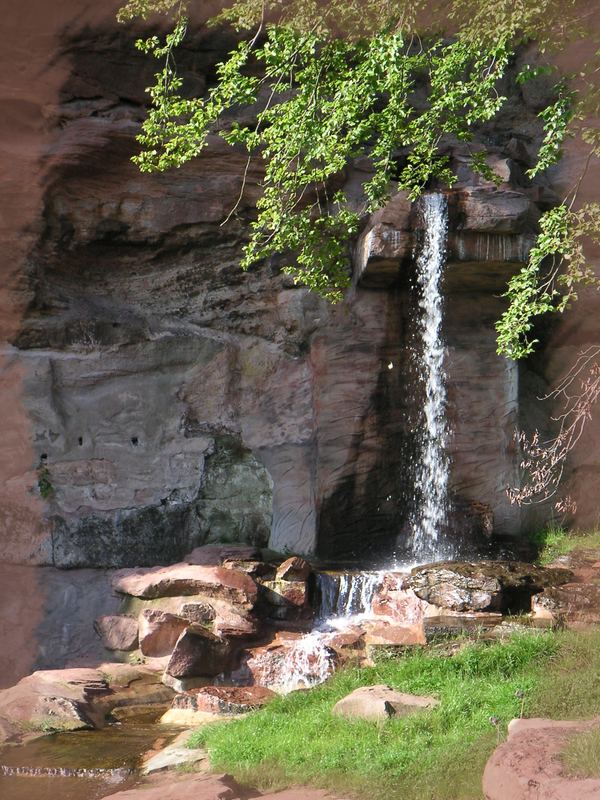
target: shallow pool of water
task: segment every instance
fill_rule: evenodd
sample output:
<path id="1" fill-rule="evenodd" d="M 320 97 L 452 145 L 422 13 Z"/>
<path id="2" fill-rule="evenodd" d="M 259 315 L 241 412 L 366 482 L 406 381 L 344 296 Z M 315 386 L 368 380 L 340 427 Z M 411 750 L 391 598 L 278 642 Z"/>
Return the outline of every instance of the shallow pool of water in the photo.
<path id="1" fill-rule="evenodd" d="M 152 749 L 162 749 L 176 736 L 180 729 L 159 725 L 157 719 L 164 709 L 153 710 L 127 717 L 122 723 L 110 725 L 99 731 L 78 731 L 44 736 L 22 745 L 7 746 L 0 750 L 0 800 L 96 800 L 130 787 L 138 780 L 137 772 L 144 753 Z M 28 775 L 1 774 L 24 769 Z M 49 771 L 64 774 L 48 774 Z"/>

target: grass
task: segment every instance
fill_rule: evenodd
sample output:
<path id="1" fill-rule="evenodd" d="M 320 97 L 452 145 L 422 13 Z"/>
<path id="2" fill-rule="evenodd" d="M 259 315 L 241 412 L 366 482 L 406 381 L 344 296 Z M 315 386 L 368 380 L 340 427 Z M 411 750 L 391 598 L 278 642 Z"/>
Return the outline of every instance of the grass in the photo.
<path id="1" fill-rule="evenodd" d="M 600 778 L 600 726 L 589 732 L 573 737 L 563 756 L 563 762 L 569 775 L 579 778 Z"/>
<path id="2" fill-rule="evenodd" d="M 540 635 L 519 635 L 502 644 L 470 643 L 452 657 L 419 651 L 397 659 L 388 659 L 371 668 L 342 670 L 320 687 L 277 699 L 264 709 L 238 721 L 204 727 L 191 736 L 190 745 L 209 749 L 213 768 L 233 773 L 237 779 L 264 789 L 277 789 L 294 784 L 312 784 L 339 792 L 355 793 L 363 798 L 385 798 L 389 800 L 480 800 L 482 768 L 509 720 L 521 713 L 520 693 L 525 692 L 525 710 L 540 685 L 543 665 L 558 654 L 559 638 L 554 632 Z M 344 720 L 330 714 L 335 702 L 359 686 L 385 683 L 401 691 L 435 695 L 442 701 L 439 707 L 411 717 L 390 720 L 383 724 Z M 499 721 L 496 730 L 489 720 L 493 717 Z"/>
<path id="3" fill-rule="evenodd" d="M 542 565 L 549 564 L 559 557 L 580 549 L 600 549 L 600 530 L 588 532 L 568 532 L 560 526 L 551 526 L 531 537 L 538 550 L 538 562 Z"/>

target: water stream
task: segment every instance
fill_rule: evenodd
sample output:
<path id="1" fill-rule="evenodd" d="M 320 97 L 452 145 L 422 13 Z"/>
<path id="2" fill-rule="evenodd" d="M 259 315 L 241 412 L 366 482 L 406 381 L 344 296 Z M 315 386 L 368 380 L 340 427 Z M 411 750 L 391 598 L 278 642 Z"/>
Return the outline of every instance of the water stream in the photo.
<path id="1" fill-rule="evenodd" d="M 159 706 L 128 716 L 122 723 L 110 725 L 101 730 L 84 730 L 43 736 L 22 745 L 0 747 L 0 798 L 8 800 L 96 800 L 130 787 L 136 782 L 142 754 L 157 745 L 165 746 L 180 730 L 157 725 L 157 720 L 165 709 Z"/>
<path id="2" fill-rule="evenodd" d="M 423 422 L 417 440 L 415 493 L 416 505 L 412 522 L 412 553 L 415 560 L 421 562 L 438 560 L 449 555 L 444 539 L 449 507 L 448 487 L 449 479 L 449 461 L 447 453 L 448 431 L 446 416 L 446 376 L 444 367 L 443 312 L 442 280 L 446 257 L 446 245 L 448 225 L 447 201 L 443 194 L 427 194 L 420 200 L 420 211 L 424 224 L 423 238 L 417 253 L 416 264 L 416 280 L 419 297 L 418 343 L 416 349 L 417 369 L 424 386 Z"/>

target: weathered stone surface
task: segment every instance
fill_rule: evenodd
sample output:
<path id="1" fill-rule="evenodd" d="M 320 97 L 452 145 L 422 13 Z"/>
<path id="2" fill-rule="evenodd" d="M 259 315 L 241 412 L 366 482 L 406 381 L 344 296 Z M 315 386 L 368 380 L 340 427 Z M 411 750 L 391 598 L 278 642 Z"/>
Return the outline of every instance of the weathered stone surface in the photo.
<path id="1" fill-rule="evenodd" d="M 223 638 L 251 638 L 257 635 L 262 627 L 258 616 L 250 613 L 246 613 L 235 607 L 220 602 L 216 607 L 216 614 L 212 628 L 215 634 Z"/>
<path id="2" fill-rule="evenodd" d="M 251 608 L 257 600 L 257 587 L 253 580 L 246 574 L 230 569 L 182 564 L 176 564 L 170 567 L 118 571 L 114 576 L 113 585 L 116 591 L 137 597 L 150 599 L 162 597 L 203 594 L 209 597 L 217 597 L 237 604 L 244 608 Z"/>
<path id="3" fill-rule="evenodd" d="M 569 570 L 544 568 L 519 562 L 443 562 L 413 569 L 406 583 L 420 598 L 440 607 L 457 611 L 528 611 L 531 597 L 546 587 L 559 585 L 568 582 L 573 575 Z"/>
<path id="4" fill-rule="evenodd" d="M 135 649 L 138 644 L 138 621 L 133 617 L 122 615 L 104 615 L 95 620 L 94 624 L 95 630 L 102 639 L 102 643 L 106 649 L 128 651 Z"/>
<path id="5" fill-rule="evenodd" d="M 486 800 L 532 800 L 539 797 L 545 800 L 596 800 L 600 795 L 600 779 L 571 779 L 564 774 L 560 756 L 573 736 L 590 730 L 600 723 L 600 718 L 587 722 L 554 721 L 543 719 L 517 719 L 510 722 L 507 740 L 496 749 L 488 761 L 483 777 L 483 789 Z"/>
<path id="6" fill-rule="evenodd" d="M 179 611 L 180 616 L 192 623 L 201 624 L 206 624 L 212 622 L 215 618 L 216 614 L 214 606 L 206 602 L 194 601 L 196 602 L 182 602 Z"/>
<path id="7" fill-rule="evenodd" d="M 300 608 L 305 607 L 308 603 L 308 588 L 306 582 L 302 580 L 284 580 L 279 579 L 272 581 L 261 581 L 261 599 L 270 605 L 284 607 L 284 608 L 291 607 Z"/>
<path id="8" fill-rule="evenodd" d="M 104 716 L 103 712 L 94 707 L 94 702 L 110 693 L 109 685 L 100 670 L 84 668 L 38 671 L 22 679 L 14 687 L 0 691 L 0 718 L 7 721 L 9 730 L 14 725 L 18 729 L 30 727 L 37 728 L 52 727 L 58 730 L 69 730 L 81 728 L 95 727 L 101 725 Z"/>
<path id="9" fill-rule="evenodd" d="M 417 596 L 413 590 L 405 588 L 407 578 L 406 574 L 399 574 L 389 573 L 384 576 L 381 586 L 377 590 L 373 598 L 371 609 L 373 615 L 388 617 L 401 624 L 412 625 L 420 623 L 423 619 L 428 603 Z"/>
<path id="10" fill-rule="evenodd" d="M 171 654 L 181 634 L 190 624 L 187 619 L 156 609 L 146 609 L 139 615 L 139 643 L 142 654 L 149 657 L 163 657 Z"/>
<path id="11" fill-rule="evenodd" d="M 292 581 L 296 582 L 301 581 L 306 581 L 312 572 L 312 567 L 305 559 L 295 556 L 284 561 L 278 568 L 276 572 L 276 580 Z"/>
<path id="12" fill-rule="evenodd" d="M 554 624 L 574 628 L 582 628 L 594 626 L 600 623 L 600 583 L 567 583 L 559 587 L 551 587 L 532 597 L 531 609 L 535 619 L 547 619 Z"/>
<path id="13" fill-rule="evenodd" d="M 440 701 L 433 697 L 412 695 L 399 692 L 386 685 L 374 685 L 358 688 L 335 704 L 332 710 L 333 715 L 354 719 L 362 719 L 370 721 L 384 720 L 394 716 L 405 716 L 438 706 Z"/>
<path id="14" fill-rule="evenodd" d="M 189 626 L 180 636 L 174 648 L 165 671 L 174 678 L 180 679 L 206 676 L 210 677 L 218 675 L 228 667 L 230 659 L 231 652 L 227 642 L 200 626 Z"/>
<path id="15" fill-rule="evenodd" d="M 173 708 L 229 715 L 246 713 L 261 707 L 277 696 L 274 692 L 265 687 L 259 686 L 242 687 L 222 686 L 208 686 L 180 694 L 175 697 L 172 704 Z"/>
<path id="16" fill-rule="evenodd" d="M 426 644 L 426 638 L 423 623 L 419 623 L 402 625 L 395 623 L 391 624 L 383 621 L 378 623 L 365 623 L 364 626 L 366 631 L 365 642 L 367 646 L 374 645 L 408 646 L 421 645 Z"/>

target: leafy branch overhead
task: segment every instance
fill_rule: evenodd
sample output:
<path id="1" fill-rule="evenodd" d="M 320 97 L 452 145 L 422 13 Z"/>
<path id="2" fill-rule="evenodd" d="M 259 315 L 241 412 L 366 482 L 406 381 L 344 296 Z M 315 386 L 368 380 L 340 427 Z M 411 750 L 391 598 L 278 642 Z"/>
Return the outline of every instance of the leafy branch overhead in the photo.
<path id="1" fill-rule="evenodd" d="M 239 0 L 227 5 L 212 23 L 229 23 L 247 36 L 217 69 L 217 83 L 204 98 L 187 98 L 175 65 L 174 52 L 187 33 L 186 4 L 169 0 L 131 0 L 120 12 L 121 19 L 164 13 L 174 16 L 174 30 L 163 39 L 154 36 L 138 42 L 138 47 L 160 61 L 155 84 L 150 89 L 151 107 L 139 138 L 142 150 L 135 160 L 143 171 L 153 172 L 181 166 L 201 153 L 213 132 L 246 152 L 263 163 L 264 181 L 241 266 L 245 268 L 276 253 L 287 258 L 283 268 L 298 281 L 334 301 L 349 282 L 349 251 L 364 216 L 384 204 L 392 194 L 403 189 L 414 200 L 431 183 L 451 186 L 456 180 L 443 149 L 448 140 L 471 141 L 478 126 L 494 118 L 506 100 L 498 88 L 517 45 L 534 36 L 543 49 L 565 25 L 577 36 L 579 19 L 577 3 L 552 0 L 455 0 L 437 20 L 429 15 L 424 25 L 425 4 L 387 0 L 333 0 L 325 4 L 309 0 Z M 534 343 L 529 336 L 536 315 L 561 308 L 575 296 L 576 283 L 593 280 L 582 251 L 583 232 L 594 229 L 597 208 L 574 213 L 565 204 L 542 217 L 540 237 L 526 268 L 512 281 L 508 291 L 509 309 L 498 325 L 500 351 L 515 358 L 529 353 Z M 530 178 L 558 161 L 569 126 L 579 116 L 574 93 L 559 83 L 555 101 L 539 114 L 546 133 Z M 343 190 L 345 169 L 357 157 L 367 158 L 372 166 L 358 199 Z M 254 124 L 230 123 L 227 112 L 240 106 L 254 108 Z M 472 170 L 493 181 L 484 150 L 472 154 Z M 518 81 L 536 79 L 539 69 L 521 72 Z M 450 26 L 455 34 L 450 39 L 439 33 Z M 422 86 L 428 87 L 425 102 L 418 95 Z M 568 264 L 566 273 L 560 273 L 560 257 Z"/>

